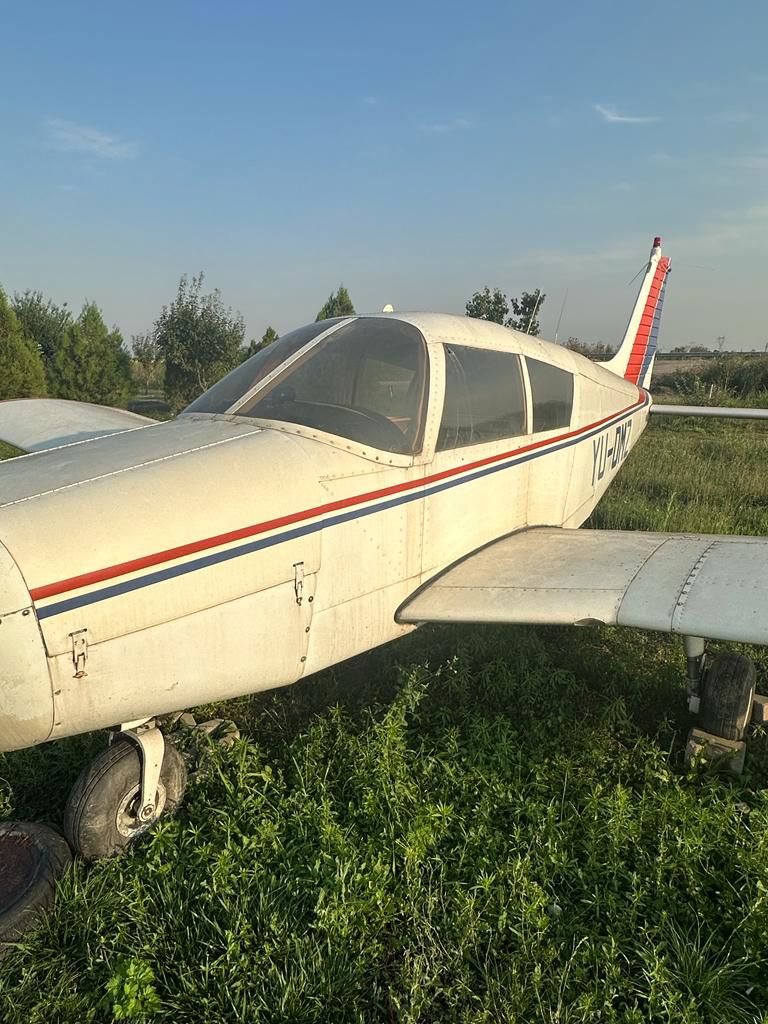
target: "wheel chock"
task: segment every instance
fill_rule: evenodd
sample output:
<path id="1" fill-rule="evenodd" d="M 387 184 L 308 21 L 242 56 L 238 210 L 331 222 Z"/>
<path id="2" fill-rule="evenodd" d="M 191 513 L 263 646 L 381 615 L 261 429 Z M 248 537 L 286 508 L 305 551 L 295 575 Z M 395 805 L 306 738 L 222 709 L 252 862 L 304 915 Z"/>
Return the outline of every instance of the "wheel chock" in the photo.
<path id="1" fill-rule="evenodd" d="M 752 725 L 768 725 L 768 696 L 759 694 L 755 694 L 753 699 L 751 721 Z"/>
<path id="2" fill-rule="evenodd" d="M 687 767 L 696 756 L 702 754 L 708 760 L 722 762 L 722 766 L 734 774 L 741 774 L 744 767 L 746 751 L 746 742 L 739 740 L 731 740 L 708 733 L 701 729 L 693 728 L 689 734 L 685 754 L 685 763 Z"/>

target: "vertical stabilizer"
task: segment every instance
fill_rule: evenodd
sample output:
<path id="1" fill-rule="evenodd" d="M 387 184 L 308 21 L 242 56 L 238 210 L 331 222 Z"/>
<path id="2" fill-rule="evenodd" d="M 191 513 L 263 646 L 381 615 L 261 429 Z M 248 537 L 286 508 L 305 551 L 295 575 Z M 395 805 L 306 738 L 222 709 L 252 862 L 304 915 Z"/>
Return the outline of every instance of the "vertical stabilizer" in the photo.
<path id="1" fill-rule="evenodd" d="M 670 268 L 670 259 L 661 255 L 661 237 L 655 237 L 649 260 L 625 334 L 618 351 L 612 359 L 603 364 L 613 372 L 646 389 L 650 384 L 658 341 L 659 328 L 667 278 Z"/>

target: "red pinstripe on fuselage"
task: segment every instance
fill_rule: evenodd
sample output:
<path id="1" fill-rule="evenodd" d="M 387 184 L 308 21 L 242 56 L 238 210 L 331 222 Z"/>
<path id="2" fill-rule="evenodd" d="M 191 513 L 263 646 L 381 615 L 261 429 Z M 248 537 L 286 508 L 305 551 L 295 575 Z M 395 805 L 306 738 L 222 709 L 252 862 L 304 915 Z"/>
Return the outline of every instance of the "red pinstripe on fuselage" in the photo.
<path id="1" fill-rule="evenodd" d="M 34 588 L 30 591 L 33 602 L 39 601 L 110 580 L 171 561 L 318 517 L 339 510 L 352 507 L 425 486 L 546 447 L 553 446 L 590 431 L 642 405 L 646 400 L 646 393 L 641 390 L 636 401 L 623 409 L 600 419 L 557 436 L 529 444 L 470 463 L 457 466 L 432 475 L 381 489 L 367 492 L 306 509 L 281 517 L 202 539 Z"/>

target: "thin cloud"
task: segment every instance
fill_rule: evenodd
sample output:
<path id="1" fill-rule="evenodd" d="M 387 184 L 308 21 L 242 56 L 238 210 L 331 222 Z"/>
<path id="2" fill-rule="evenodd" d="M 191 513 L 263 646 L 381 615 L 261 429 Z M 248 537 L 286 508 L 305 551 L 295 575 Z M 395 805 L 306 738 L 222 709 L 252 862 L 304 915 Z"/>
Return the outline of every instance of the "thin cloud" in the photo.
<path id="1" fill-rule="evenodd" d="M 752 119 L 753 115 L 745 111 L 726 111 L 712 114 L 712 119 L 718 121 L 737 124 L 746 122 Z"/>
<path id="2" fill-rule="evenodd" d="M 695 260 L 713 255 L 723 257 L 726 252 L 733 252 L 744 246 L 757 247 L 764 251 L 768 224 L 768 201 L 741 208 L 719 212 L 710 223 L 688 233 L 673 236 L 668 249 L 673 258 L 673 265 L 678 255 L 682 261 Z M 631 239 L 619 239 L 612 245 L 595 250 L 567 248 L 524 251 L 509 259 L 507 266 L 511 272 L 520 266 L 541 269 L 545 272 L 562 271 L 597 273 L 608 272 L 615 275 L 617 267 L 638 263 L 642 257 L 644 246 L 636 236 Z"/>
<path id="3" fill-rule="evenodd" d="M 104 133 L 93 128 L 63 119 L 50 119 L 45 122 L 49 144 L 54 149 L 64 152 L 80 152 L 108 160 L 127 160 L 137 157 L 138 147 L 136 143 L 126 141 L 118 136 Z"/>
<path id="4" fill-rule="evenodd" d="M 763 173 L 768 170 L 768 153 L 757 153 L 730 158 L 730 164 L 738 169 Z"/>
<path id="5" fill-rule="evenodd" d="M 629 116 L 620 114 L 614 109 L 599 104 L 595 104 L 593 109 L 608 123 L 637 124 L 645 124 L 658 122 L 660 118 L 653 116 Z"/>
<path id="6" fill-rule="evenodd" d="M 446 134 L 454 132 L 466 130 L 470 125 L 469 121 L 463 118 L 456 118 L 449 121 L 426 123 L 421 125 L 422 130 L 428 133 L 435 134 Z"/>

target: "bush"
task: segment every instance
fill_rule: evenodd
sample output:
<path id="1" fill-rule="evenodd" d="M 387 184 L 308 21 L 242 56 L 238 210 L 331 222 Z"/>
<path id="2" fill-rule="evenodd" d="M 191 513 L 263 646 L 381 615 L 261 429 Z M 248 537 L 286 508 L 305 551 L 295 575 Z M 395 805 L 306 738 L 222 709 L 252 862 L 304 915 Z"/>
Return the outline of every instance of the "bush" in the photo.
<path id="1" fill-rule="evenodd" d="M 679 394 L 696 399 L 702 403 L 722 404 L 730 399 L 751 400 L 748 404 L 766 404 L 768 400 L 768 356 L 747 357 L 735 355 L 727 355 L 710 361 L 703 369 L 696 371 L 688 371 L 678 374 L 674 381 L 674 388 Z"/>
<path id="2" fill-rule="evenodd" d="M 45 376 L 42 361 L 36 347 L 24 337 L 19 322 L 2 289 L 0 289 L 0 399 L 42 396 L 46 393 Z"/>

